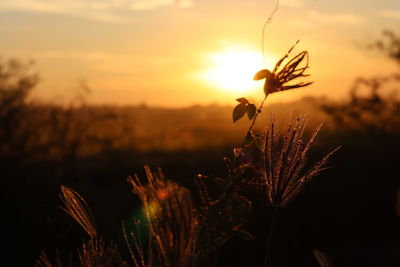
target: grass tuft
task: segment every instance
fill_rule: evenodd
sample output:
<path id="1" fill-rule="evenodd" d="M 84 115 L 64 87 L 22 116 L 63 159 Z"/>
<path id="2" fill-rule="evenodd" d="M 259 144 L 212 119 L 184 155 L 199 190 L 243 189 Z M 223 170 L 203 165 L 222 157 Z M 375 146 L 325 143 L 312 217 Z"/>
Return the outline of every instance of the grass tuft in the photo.
<path id="1" fill-rule="evenodd" d="M 128 178 L 129 183 L 132 185 L 133 193 L 138 195 L 143 204 L 143 210 L 148 224 L 150 241 L 148 255 L 147 266 L 163 266 L 167 267 L 182 266 L 193 266 L 196 256 L 196 238 L 198 222 L 197 215 L 189 190 L 165 178 L 161 171 L 157 172 L 152 172 L 148 166 L 145 167 L 147 178 L 147 184 L 143 185 L 138 176 Z M 143 252 L 140 257 L 135 257 L 134 261 L 138 263 L 143 261 Z"/>

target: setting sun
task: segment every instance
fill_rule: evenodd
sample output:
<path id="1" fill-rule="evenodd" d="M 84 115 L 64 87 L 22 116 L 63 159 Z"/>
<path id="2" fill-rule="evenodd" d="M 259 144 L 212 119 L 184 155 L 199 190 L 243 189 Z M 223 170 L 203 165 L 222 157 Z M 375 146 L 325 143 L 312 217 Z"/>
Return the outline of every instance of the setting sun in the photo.
<path id="1" fill-rule="evenodd" d="M 219 89 L 230 92 L 235 92 L 250 93 L 259 87 L 259 83 L 253 80 L 253 77 L 256 72 L 264 67 L 264 63 L 261 52 L 257 52 L 252 50 L 248 50 L 231 48 L 224 51 L 209 54 L 208 58 L 211 67 L 203 73 L 202 78 Z M 273 65 L 273 59 L 267 56 L 265 63 L 270 70 Z"/>

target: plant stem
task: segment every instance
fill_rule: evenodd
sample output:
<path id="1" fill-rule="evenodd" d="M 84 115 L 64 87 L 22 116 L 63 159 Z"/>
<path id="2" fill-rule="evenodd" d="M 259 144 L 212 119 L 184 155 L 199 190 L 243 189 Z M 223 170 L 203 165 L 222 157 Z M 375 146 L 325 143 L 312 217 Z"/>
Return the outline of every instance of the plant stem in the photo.
<path id="1" fill-rule="evenodd" d="M 265 101 L 266 101 L 268 94 L 266 94 L 258 109 L 257 110 L 256 114 L 255 115 L 247 132 L 247 136 L 250 135 L 253 127 L 259 114 L 261 113 L 262 109 L 263 106 Z"/>
<path id="2" fill-rule="evenodd" d="M 272 236 L 273 230 L 275 223 L 278 209 L 279 208 L 275 206 L 272 213 L 271 223 L 270 226 L 268 236 L 265 253 L 264 263 L 263 266 L 266 267 L 267 267 L 268 263 L 269 253 L 271 245 Z"/>

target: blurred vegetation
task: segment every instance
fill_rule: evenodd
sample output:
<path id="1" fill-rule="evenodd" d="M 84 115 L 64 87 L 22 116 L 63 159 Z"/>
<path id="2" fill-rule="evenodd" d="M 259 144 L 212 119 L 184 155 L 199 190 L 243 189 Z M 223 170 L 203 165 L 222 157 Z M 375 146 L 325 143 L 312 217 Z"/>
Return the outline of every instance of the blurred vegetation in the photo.
<path id="1" fill-rule="evenodd" d="M 38 75 L 33 72 L 32 64 L 0 59 L 0 161 L 2 194 L 7 252 L 4 260 L 7 266 L 32 266 L 42 249 L 54 254 L 57 247 L 68 258 L 67 251 L 80 245 L 83 232 L 59 207 L 58 193 L 60 185 L 70 186 L 81 193 L 93 209 L 99 229 L 107 240 L 115 240 L 120 247 L 124 246 L 121 235 L 121 219 L 130 220 L 137 209 L 137 200 L 130 191 L 126 178 L 135 173 L 144 174 L 143 165 L 160 166 L 166 175 L 182 185 L 193 189 L 196 173 L 204 173 L 217 176 L 226 173 L 223 157 L 233 153 L 232 149 L 243 140 L 247 124 L 240 121 L 234 125 L 231 120 L 232 107 L 214 105 L 172 109 L 142 106 L 125 107 L 78 105 L 60 106 L 28 100 L 29 94 L 39 82 Z M 271 266 L 319 266 L 312 253 L 313 249 L 327 253 L 335 266 L 400 266 L 400 210 L 397 192 L 400 184 L 397 166 L 400 148 L 400 101 L 397 95 L 400 85 L 400 71 L 381 77 L 364 77 L 356 79 L 347 99 L 336 103 L 328 99 L 306 98 L 293 103 L 268 105 L 255 127 L 265 127 L 272 113 L 278 123 L 286 121 L 293 109 L 298 113 L 311 115 L 310 128 L 325 119 L 315 157 L 339 144 L 343 148 L 334 158 L 330 165 L 334 167 L 313 183 L 293 204 L 282 212 L 276 235 L 281 237 L 271 255 Z M 233 237 L 214 257 L 219 266 L 257 266 L 261 264 L 265 238 L 251 241 Z M 388 30 L 371 48 L 380 50 L 391 60 L 399 61 L 400 37 Z M 269 209 L 263 205 L 255 207 L 257 216 L 249 218 L 246 228 L 249 232 L 263 236 L 268 225 Z"/>

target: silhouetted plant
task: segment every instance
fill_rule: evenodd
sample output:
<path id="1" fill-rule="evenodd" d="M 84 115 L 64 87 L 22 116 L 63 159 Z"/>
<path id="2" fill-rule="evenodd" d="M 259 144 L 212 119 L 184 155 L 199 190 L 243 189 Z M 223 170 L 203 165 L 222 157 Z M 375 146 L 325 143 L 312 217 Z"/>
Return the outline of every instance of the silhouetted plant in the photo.
<path id="1" fill-rule="evenodd" d="M 252 210 L 252 202 L 246 197 L 244 192 L 249 186 L 253 178 L 252 170 L 253 166 L 251 162 L 245 163 L 240 161 L 239 157 L 235 157 L 233 161 L 227 158 L 225 160 L 227 166 L 228 172 L 226 177 L 210 177 L 199 174 L 196 178 L 196 182 L 201 201 L 200 217 L 199 224 L 200 243 L 205 245 L 203 258 L 207 258 L 208 254 L 212 252 L 230 239 L 233 235 L 239 235 L 247 239 L 255 239 L 252 235 L 241 228 L 246 221 L 246 218 Z M 213 183 L 215 190 L 210 190 L 210 186 L 207 186 L 206 183 Z"/>
<path id="2" fill-rule="evenodd" d="M 256 121 L 258 114 L 262 112 L 263 105 L 269 94 L 308 86 L 313 82 L 300 82 L 296 84 L 287 84 L 298 78 L 308 77 L 309 75 L 305 73 L 309 66 L 309 59 L 307 51 L 302 51 L 292 58 L 281 68 L 281 66 L 286 59 L 288 59 L 290 54 L 299 41 L 298 40 L 281 59 L 276 64 L 272 72 L 267 69 L 263 69 L 256 73 L 253 80 L 260 80 L 265 79 L 263 88 L 265 96 L 256 112 L 254 112 L 254 104 L 250 104 L 246 98 L 240 98 L 236 100 L 241 103 L 236 106 L 233 112 L 233 118 L 234 122 L 241 118 L 247 113 L 249 118 L 252 122 L 246 135 L 251 135 L 251 131 Z M 304 63 L 304 66 L 300 65 Z"/>
<path id="3" fill-rule="evenodd" d="M 276 220 L 278 208 L 286 207 L 291 200 L 301 191 L 305 184 L 309 182 L 320 172 L 325 169 L 325 166 L 328 160 L 339 148 L 334 149 L 319 161 L 314 163 L 305 170 L 307 166 L 310 150 L 316 139 L 317 135 L 321 128 L 322 124 L 317 127 L 308 141 L 303 141 L 303 135 L 307 120 L 305 116 L 300 116 L 294 122 L 292 118 L 287 127 L 282 133 L 276 129 L 274 122 L 272 120 L 265 135 L 264 150 L 264 165 L 263 171 L 264 175 L 263 180 L 269 204 L 274 207 L 271 222 L 266 249 L 265 256 L 264 265 L 267 266 L 273 228 Z"/>
<path id="4" fill-rule="evenodd" d="M 280 68 L 284 61 L 289 58 L 290 54 L 298 42 L 277 62 L 273 71 L 264 69 L 256 73 L 253 80 L 258 80 L 265 79 L 263 90 L 264 90 L 264 98 L 256 112 L 253 112 L 253 104 L 250 104 L 246 98 L 240 98 L 236 100 L 241 103 L 237 105 L 233 111 L 233 116 L 234 122 L 241 118 L 247 113 L 248 117 L 252 120 L 246 135 L 244 145 L 236 150 L 239 151 L 242 157 L 251 159 L 251 165 L 254 169 L 252 175 L 256 175 L 261 172 L 262 178 L 260 185 L 265 189 L 268 201 L 274 208 L 272 216 L 265 254 L 264 265 L 267 266 L 272 233 L 276 218 L 277 208 L 284 207 L 299 193 L 303 186 L 324 169 L 326 162 L 337 149 L 333 150 L 318 162 L 314 164 L 306 171 L 304 170 L 306 166 L 310 150 L 322 125 L 319 125 L 308 141 L 303 141 L 303 134 L 305 129 L 306 121 L 306 117 L 299 117 L 293 122 L 291 118 L 286 130 L 281 133 L 277 130 L 272 120 L 269 127 L 264 134 L 253 133 L 253 127 L 258 117 L 269 94 L 308 86 L 313 82 L 300 82 L 296 84 L 287 84 L 296 79 L 310 76 L 305 73 L 309 65 L 308 51 L 302 51 L 292 58 L 281 68 Z M 262 153 L 262 158 L 257 156 Z M 300 65 L 304 62 L 304 66 Z"/>

